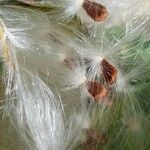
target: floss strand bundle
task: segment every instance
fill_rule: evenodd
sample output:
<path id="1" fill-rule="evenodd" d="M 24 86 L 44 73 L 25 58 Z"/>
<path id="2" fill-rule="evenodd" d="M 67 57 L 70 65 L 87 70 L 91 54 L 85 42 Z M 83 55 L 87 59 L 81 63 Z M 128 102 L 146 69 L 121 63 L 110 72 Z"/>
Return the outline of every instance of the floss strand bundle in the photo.
<path id="1" fill-rule="evenodd" d="M 112 1 L 108 0 L 103 1 L 95 0 L 39 0 L 19 0 L 15 2 L 3 0 L 0 4 L 0 55 L 3 67 L 3 74 L 5 95 L 4 100 L 0 101 L 0 109 L 3 114 L 3 118 L 8 118 L 24 146 L 20 149 L 43 150 L 97 150 L 104 149 L 108 150 L 113 148 L 118 150 L 139 149 L 145 150 L 149 149 L 149 132 L 147 132 L 149 127 L 148 94 L 147 90 L 149 86 L 149 59 L 150 40 L 149 36 L 150 30 L 149 26 L 150 20 L 149 13 L 149 7 L 146 5 L 144 10 L 143 4 L 149 4 L 150 3 L 145 1 L 141 4 L 141 0 L 116 0 Z"/>

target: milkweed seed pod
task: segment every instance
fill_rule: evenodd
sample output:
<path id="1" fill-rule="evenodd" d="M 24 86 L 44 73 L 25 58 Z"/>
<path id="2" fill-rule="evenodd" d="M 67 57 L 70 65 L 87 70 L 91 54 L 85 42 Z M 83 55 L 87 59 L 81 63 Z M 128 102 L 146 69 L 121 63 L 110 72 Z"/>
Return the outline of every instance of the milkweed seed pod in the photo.
<path id="1" fill-rule="evenodd" d="M 24 143 L 29 147 L 23 149 L 40 150 L 95 150 L 104 149 L 108 150 L 113 148 L 126 150 L 129 149 L 149 149 L 149 134 L 148 130 L 149 126 L 148 120 L 149 116 L 149 65 L 150 61 L 149 57 L 150 37 L 149 39 L 150 28 L 149 26 L 150 22 L 148 6 L 142 7 L 149 2 L 138 0 L 115 0 L 110 2 L 110 0 L 67 0 L 19 0 L 25 3 L 18 3 L 10 1 L 2 1 L 5 3 L 0 3 L 0 55 L 4 71 L 3 77 L 5 82 L 5 97 L 2 97 L 4 103 L 0 108 L 4 113 L 4 118 L 8 117 Z M 77 19 L 81 20 L 81 24 L 74 28 Z M 86 33 L 82 31 L 85 24 L 87 28 Z"/>

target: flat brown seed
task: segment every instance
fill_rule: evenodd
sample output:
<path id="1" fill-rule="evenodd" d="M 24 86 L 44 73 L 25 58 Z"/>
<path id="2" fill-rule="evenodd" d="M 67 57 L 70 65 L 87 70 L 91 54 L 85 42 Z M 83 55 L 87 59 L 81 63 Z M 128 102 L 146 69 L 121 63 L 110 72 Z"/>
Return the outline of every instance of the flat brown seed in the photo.
<path id="1" fill-rule="evenodd" d="M 88 16 L 95 21 L 98 22 L 102 21 L 106 19 L 108 15 L 108 12 L 106 8 L 102 5 L 95 2 L 89 0 L 85 0 L 83 4 L 83 8 L 84 8 Z"/>
<path id="2" fill-rule="evenodd" d="M 101 85 L 100 83 L 93 81 L 89 81 L 88 84 L 88 92 L 96 99 L 94 100 L 99 100 L 105 97 L 107 93 L 107 90 L 104 85 Z"/>
<path id="3" fill-rule="evenodd" d="M 97 144 L 98 143 L 102 145 L 102 144 L 106 144 L 107 142 L 107 138 L 105 133 L 100 133 L 92 129 L 88 129 L 87 132 L 87 139 L 85 143 L 85 150 L 96 150 Z"/>
<path id="4" fill-rule="evenodd" d="M 112 84 L 114 81 L 115 83 L 116 77 L 117 79 L 117 74 L 118 72 L 116 68 L 105 59 L 104 58 L 101 62 L 102 66 L 102 70 L 106 81 L 107 83 Z"/>
<path id="5" fill-rule="evenodd" d="M 107 139 L 106 134 L 102 133 L 103 134 L 99 134 L 98 139 L 101 144 L 106 144 L 108 142 Z"/>
<path id="6" fill-rule="evenodd" d="M 74 70 L 75 66 L 73 63 L 74 62 L 69 61 L 71 60 L 64 59 L 64 62 L 67 67 L 72 70 Z"/>

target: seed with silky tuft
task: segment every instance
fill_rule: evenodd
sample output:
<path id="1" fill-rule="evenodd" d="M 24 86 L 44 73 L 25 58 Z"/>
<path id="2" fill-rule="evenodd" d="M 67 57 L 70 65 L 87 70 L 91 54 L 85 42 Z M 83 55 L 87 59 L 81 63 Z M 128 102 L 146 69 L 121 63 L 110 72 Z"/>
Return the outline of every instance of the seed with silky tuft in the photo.
<path id="1" fill-rule="evenodd" d="M 108 16 L 108 12 L 106 8 L 102 5 L 97 3 L 90 0 L 85 0 L 83 4 L 83 8 L 84 8 L 88 16 L 93 20 L 97 22 L 104 21 Z"/>
<path id="2" fill-rule="evenodd" d="M 67 67 L 72 70 L 74 70 L 75 66 L 76 65 L 72 63 L 74 62 L 69 61 L 71 60 L 64 59 L 64 62 Z"/>
<path id="3" fill-rule="evenodd" d="M 107 83 L 111 84 L 116 81 L 117 75 L 118 72 L 116 68 L 105 59 L 104 58 L 101 62 L 102 66 L 102 70 L 106 81 Z"/>
<path id="4" fill-rule="evenodd" d="M 104 85 L 101 84 L 97 82 L 93 81 L 89 81 L 88 84 L 88 91 L 95 99 L 96 100 L 100 100 L 106 96 L 107 92 L 107 90 Z"/>
<path id="5" fill-rule="evenodd" d="M 88 129 L 87 132 L 87 139 L 85 143 L 85 150 L 94 150 L 98 149 L 96 148 L 98 143 L 102 145 L 107 143 L 107 138 L 105 133 L 100 133 L 96 131 L 93 129 Z"/>

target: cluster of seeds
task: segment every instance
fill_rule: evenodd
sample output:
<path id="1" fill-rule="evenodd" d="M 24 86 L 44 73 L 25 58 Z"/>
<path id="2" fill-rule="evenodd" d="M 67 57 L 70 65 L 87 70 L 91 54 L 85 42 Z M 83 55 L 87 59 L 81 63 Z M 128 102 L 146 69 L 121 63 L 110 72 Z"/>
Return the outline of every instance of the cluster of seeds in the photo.
<path id="1" fill-rule="evenodd" d="M 102 71 L 104 79 L 107 84 L 107 85 L 111 85 L 112 84 L 116 81 L 117 75 L 117 69 L 105 59 L 102 60 L 100 65 L 102 66 Z M 108 91 L 105 85 L 97 82 L 95 81 L 91 81 L 89 82 L 88 83 L 88 92 L 93 96 L 96 101 L 101 100 L 106 97 L 106 96 L 108 92 Z"/>
<path id="2" fill-rule="evenodd" d="M 112 84 L 116 82 L 118 72 L 115 66 L 110 63 L 105 59 L 104 59 L 100 62 L 99 67 L 101 68 L 102 72 L 102 79 L 103 83 L 99 83 L 96 79 L 94 80 L 89 80 L 87 76 L 87 82 L 85 82 L 87 89 L 88 93 L 93 97 L 95 101 L 103 101 L 107 95 L 109 91 L 108 89 L 110 89 Z M 68 59 L 64 59 L 64 63 L 66 67 L 67 67 L 73 71 L 77 66 L 74 61 L 74 59 L 72 59 L 66 58 Z M 88 72 L 88 69 L 87 70 Z"/>

